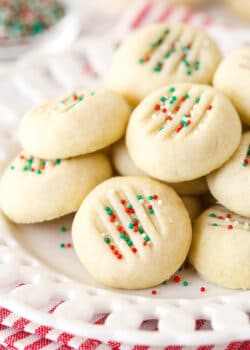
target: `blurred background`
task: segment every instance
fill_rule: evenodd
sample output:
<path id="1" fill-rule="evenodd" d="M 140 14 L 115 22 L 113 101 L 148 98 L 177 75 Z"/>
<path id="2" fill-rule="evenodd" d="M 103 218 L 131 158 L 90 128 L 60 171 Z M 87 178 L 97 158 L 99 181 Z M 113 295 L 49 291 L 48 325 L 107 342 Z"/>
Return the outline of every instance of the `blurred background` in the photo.
<path id="1" fill-rule="evenodd" d="M 66 94 L 79 87 L 100 85 L 104 81 L 115 49 L 119 44 L 130 32 L 150 23 L 172 21 L 181 21 L 205 29 L 218 43 L 225 55 L 242 46 L 250 45 L 250 0 L 91 0 L 0 0 L 0 73 L 1 77 L 0 84 L 0 168 L 4 163 L 6 155 L 16 151 L 17 130 L 18 120 L 27 109 L 48 99 Z"/>

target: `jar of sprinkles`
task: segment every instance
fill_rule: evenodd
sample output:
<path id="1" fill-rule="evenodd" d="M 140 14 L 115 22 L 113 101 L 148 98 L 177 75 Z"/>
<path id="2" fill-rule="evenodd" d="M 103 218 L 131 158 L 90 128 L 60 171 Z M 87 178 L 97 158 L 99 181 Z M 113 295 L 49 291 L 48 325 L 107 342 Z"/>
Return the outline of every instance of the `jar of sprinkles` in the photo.
<path id="1" fill-rule="evenodd" d="M 29 49 L 33 45 L 42 43 L 42 39 L 47 39 L 43 41 L 48 43 L 49 35 L 56 31 L 59 39 L 58 29 L 71 32 L 69 26 L 72 25 L 72 12 L 75 12 L 64 1 L 60 0 L 0 0 L 0 59 L 11 59 L 16 58 L 21 54 Z M 64 22 L 68 19 L 68 25 Z"/>

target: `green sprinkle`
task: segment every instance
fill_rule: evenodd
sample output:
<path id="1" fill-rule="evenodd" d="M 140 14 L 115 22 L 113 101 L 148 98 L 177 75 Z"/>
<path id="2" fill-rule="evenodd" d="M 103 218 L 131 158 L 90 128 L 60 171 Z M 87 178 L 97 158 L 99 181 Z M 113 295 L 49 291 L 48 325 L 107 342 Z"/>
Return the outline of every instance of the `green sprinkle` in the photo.
<path id="1" fill-rule="evenodd" d="M 137 194 L 137 199 L 140 200 L 144 199 L 143 198 L 143 196 L 139 194 L 138 196 Z"/>
<path id="2" fill-rule="evenodd" d="M 129 237 L 126 236 L 125 239 L 126 242 L 129 242 L 130 241 Z"/>
<path id="3" fill-rule="evenodd" d="M 163 125 L 162 127 L 159 128 L 159 131 L 165 130 L 164 129 Z"/>
<path id="4" fill-rule="evenodd" d="M 105 209 L 106 212 L 109 212 L 111 210 L 110 207 L 106 206 Z"/>
<path id="5" fill-rule="evenodd" d="M 167 280 L 164 280 L 162 283 L 162 285 L 167 285 Z"/>
<path id="6" fill-rule="evenodd" d="M 161 97 L 160 101 L 164 103 L 167 99 L 167 98 L 163 96 L 164 97 Z"/>
<path id="7" fill-rule="evenodd" d="M 64 226 L 63 225 L 60 229 L 61 232 L 63 233 L 67 232 L 67 228 Z"/>
<path id="8" fill-rule="evenodd" d="M 138 222 L 138 219 L 137 218 L 133 218 L 132 221 L 134 222 Z"/>
<path id="9" fill-rule="evenodd" d="M 188 60 L 183 60 L 183 62 L 186 67 L 190 67 L 190 64 Z"/>
<path id="10" fill-rule="evenodd" d="M 189 75 L 193 74 L 192 73 L 191 69 L 190 71 L 189 69 L 186 74 Z"/>
<path id="11" fill-rule="evenodd" d="M 175 92 L 175 88 L 174 87 L 170 87 L 169 92 L 171 93 Z"/>
<path id="12" fill-rule="evenodd" d="M 150 237 L 149 236 L 145 236 L 147 237 L 144 237 L 144 241 L 149 242 L 150 241 Z"/>
<path id="13" fill-rule="evenodd" d="M 209 226 L 220 226 L 218 224 L 214 223 Z"/>
<path id="14" fill-rule="evenodd" d="M 128 227 L 129 229 L 133 229 L 134 225 L 133 223 L 129 223 Z"/>
<path id="15" fill-rule="evenodd" d="M 167 58 L 167 59 L 171 57 L 171 53 L 173 52 L 168 52 L 165 54 L 165 58 Z"/>
<path id="16" fill-rule="evenodd" d="M 35 172 L 40 175 L 41 173 L 42 175 L 42 171 L 39 169 Z"/>
<path id="17" fill-rule="evenodd" d="M 25 171 L 29 171 L 31 169 L 27 166 L 26 166 L 22 169 Z"/>
<path id="18" fill-rule="evenodd" d="M 195 102 L 198 103 L 200 102 L 200 97 L 196 98 Z"/>
<path id="19" fill-rule="evenodd" d="M 216 218 L 217 217 L 216 214 L 212 213 L 208 215 L 210 216 L 208 217 Z"/>
<path id="20" fill-rule="evenodd" d="M 182 281 L 184 282 L 182 283 L 184 287 L 188 286 L 190 284 L 186 281 Z"/>
<path id="21" fill-rule="evenodd" d="M 95 96 L 95 92 L 90 92 L 90 96 Z"/>
<path id="22" fill-rule="evenodd" d="M 111 240 L 109 237 L 105 237 L 104 240 L 105 243 L 110 244 Z"/>
<path id="23" fill-rule="evenodd" d="M 44 160 L 42 160 L 41 163 L 42 166 L 45 166 L 46 165 L 46 161 Z"/>
<path id="24" fill-rule="evenodd" d="M 165 34 L 169 34 L 170 33 L 170 29 L 166 29 L 164 33 Z"/>
<path id="25" fill-rule="evenodd" d="M 148 198 L 148 200 L 153 200 L 153 196 L 151 195 L 149 195 Z"/>
<path id="26" fill-rule="evenodd" d="M 123 233 L 121 233 L 120 236 L 121 239 L 125 239 L 126 235 Z"/>
<path id="27" fill-rule="evenodd" d="M 154 214 L 154 210 L 152 209 L 150 209 L 149 212 L 149 214 Z"/>
<path id="28" fill-rule="evenodd" d="M 138 63 L 143 64 L 145 63 L 145 60 L 142 58 L 141 57 L 138 61 Z"/>
<path id="29" fill-rule="evenodd" d="M 157 66 L 153 68 L 153 71 L 158 72 L 162 71 L 162 67 L 161 66 Z"/>
<path id="30" fill-rule="evenodd" d="M 189 97 L 190 97 L 188 93 L 185 93 L 184 96 L 187 100 Z"/>
<path id="31" fill-rule="evenodd" d="M 65 248 L 65 244 L 63 243 L 61 243 L 60 246 L 61 248 Z"/>
<path id="32" fill-rule="evenodd" d="M 181 266 L 178 270 L 179 272 L 183 270 L 183 266 Z"/>
<path id="33" fill-rule="evenodd" d="M 27 162 L 30 164 L 34 163 L 33 162 L 33 158 L 29 158 L 28 160 L 27 158 Z"/>
<path id="34" fill-rule="evenodd" d="M 130 203 L 128 206 L 129 209 L 133 209 L 133 207 Z"/>
<path id="35" fill-rule="evenodd" d="M 129 247 L 133 246 L 133 242 L 130 240 L 128 240 L 127 243 Z"/>
<path id="36" fill-rule="evenodd" d="M 14 164 L 13 166 L 12 164 L 10 167 L 10 170 L 14 170 L 15 168 Z"/>
<path id="37" fill-rule="evenodd" d="M 244 167 L 247 167 L 247 163 L 242 163 L 243 168 Z"/>
<path id="38" fill-rule="evenodd" d="M 144 229 L 141 227 L 140 226 L 138 230 L 140 234 L 143 234 L 144 233 Z"/>
<path id="39" fill-rule="evenodd" d="M 61 159 L 56 159 L 55 162 L 55 164 L 59 165 L 61 163 Z"/>

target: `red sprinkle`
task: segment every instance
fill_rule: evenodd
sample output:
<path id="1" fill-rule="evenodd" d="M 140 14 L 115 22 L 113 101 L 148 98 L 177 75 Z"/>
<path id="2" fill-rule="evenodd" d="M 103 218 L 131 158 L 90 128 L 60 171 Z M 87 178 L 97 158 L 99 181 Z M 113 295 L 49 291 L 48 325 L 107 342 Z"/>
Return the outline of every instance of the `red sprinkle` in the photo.
<path id="1" fill-rule="evenodd" d="M 130 210 L 130 213 L 134 214 L 135 212 L 135 211 L 132 207 Z"/>
<path id="2" fill-rule="evenodd" d="M 182 103 L 183 102 L 187 99 L 183 96 L 182 98 L 181 98 Z"/>
<path id="3" fill-rule="evenodd" d="M 167 121 L 171 121 L 173 118 L 170 116 L 166 116 L 165 119 Z"/>
<path id="4" fill-rule="evenodd" d="M 123 231 L 123 227 L 119 225 L 116 227 L 116 228 L 118 232 L 122 232 Z"/>
<path id="5" fill-rule="evenodd" d="M 212 105 L 208 105 L 207 108 L 207 110 L 212 110 L 213 106 L 212 108 Z"/>
<path id="6" fill-rule="evenodd" d="M 152 210 L 153 209 L 152 205 L 148 205 L 148 210 Z"/>
<path id="7" fill-rule="evenodd" d="M 189 269 L 190 268 L 190 264 L 187 262 L 185 262 L 184 265 L 184 269 Z"/>
<path id="8" fill-rule="evenodd" d="M 181 124 L 176 130 L 177 134 L 178 133 L 183 129 L 183 125 Z"/>
<path id="9" fill-rule="evenodd" d="M 66 247 L 67 246 L 69 248 L 73 247 L 72 246 L 72 244 L 71 243 L 67 243 Z"/>
<path id="10" fill-rule="evenodd" d="M 144 241 L 143 244 L 143 246 L 147 246 L 147 241 Z"/>
<path id="11" fill-rule="evenodd" d="M 26 158 L 22 155 L 20 155 L 20 159 L 24 159 Z"/>
<path id="12" fill-rule="evenodd" d="M 133 232 L 138 232 L 138 227 L 134 227 L 133 230 Z"/>
<path id="13" fill-rule="evenodd" d="M 126 204 L 126 200 L 122 199 L 121 198 L 120 202 L 123 206 L 124 205 Z"/>
<path id="14" fill-rule="evenodd" d="M 113 250 L 115 249 L 115 246 L 114 245 L 110 245 L 110 249 Z"/>
<path id="15" fill-rule="evenodd" d="M 132 246 L 131 250 L 133 253 L 137 253 L 137 248 L 133 247 Z"/>
<path id="16" fill-rule="evenodd" d="M 157 295 L 157 291 L 156 290 L 152 290 L 151 293 L 153 295 Z"/>
<path id="17" fill-rule="evenodd" d="M 222 216 L 218 216 L 218 219 L 223 220 L 225 218 Z"/>
<path id="18" fill-rule="evenodd" d="M 111 215 L 109 218 L 110 223 L 111 222 L 114 222 L 116 220 L 116 216 L 115 215 Z"/>
<path id="19" fill-rule="evenodd" d="M 122 259 L 122 255 L 120 254 L 118 255 L 117 256 L 117 257 L 119 260 Z"/>
<path id="20" fill-rule="evenodd" d="M 226 227 L 230 230 L 233 229 L 233 225 L 228 225 L 228 227 Z"/>
<path id="21" fill-rule="evenodd" d="M 154 195 L 153 198 L 155 200 L 159 199 L 158 198 L 158 195 Z"/>
<path id="22" fill-rule="evenodd" d="M 205 287 L 201 287 L 200 289 L 200 293 L 201 291 L 202 293 L 206 291 L 206 288 Z"/>
<path id="23" fill-rule="evenodd" d="M 33 168 L 30 170 L 33 172 L 35 172 L 35 169 Z"/>
<path id="24" fill-rule="evenodd" d="M 160 105 L 158 104 L 156 104 L 154 108 L 155 111 L 159 111 L 160 109 Z"/>
<path id="25" fill-rule="evenodd" d="M 176 106 L 175 109 L 175 111 L 179 111 L 180 110 L 180 106 Z"/>
<path id="26" fill-rule="evenodd" d="M 173 280 L 175 283 L 179 283 L 181 279 L 179 276 L 175 276 L 173 279 Z"/>
<path id="27" fill-rule="evenodd" d="M 162 110 L 163 113 L 166 113 L 167 111 L 166 107 L 165 109 L 164 107 Z"/>
<path id="28" fill-rule="evenodd" d="M 228 218 L 232 218 L 231 214 L 229 213 L 225 216 Z"/>

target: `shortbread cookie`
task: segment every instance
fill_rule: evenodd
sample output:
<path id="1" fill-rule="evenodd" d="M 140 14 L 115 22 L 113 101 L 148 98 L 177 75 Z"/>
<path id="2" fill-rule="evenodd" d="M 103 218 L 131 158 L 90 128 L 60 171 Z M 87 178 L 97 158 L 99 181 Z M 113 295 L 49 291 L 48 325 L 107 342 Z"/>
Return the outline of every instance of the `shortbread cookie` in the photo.
<path id="1" fill-rule="evenodd" d="M 112 174 L 111 166 L 106 156 L 101 153 L 96 153 L 67 160 L 56 159 L 54 160 L 47 160 L 36 158 L 25 153 L 20 153 L 5 171 L 0 182 L 0 206 L 4 213 L 13 221 L 17 223 L 31 223 L 40 222 L 53 219 L 68 214 L 77 210 L 85 197 L 96 185 L 110 177 Z"/>
<path id="2" fill-rule="evenodd" d="M 241 133 L 241 125 L 239 117 L 229 99 L 212 87 L 192 84 L 175 84 L 161 89 L 146 98 L 133 112 L 127 129 L 126 142 L 131 157 L 137 166 L 151 176 L 167 182 L 178 182 L 187 181 L 202 177 L 220 166 L 229 159 L 240 143 Z"/>
<path id="3" fill-rule="evenodd" d="M 198 217 L 202 211 L 202 205 L 201 201 L 199 197 L 186 196 L 182 196 L 184 197 L 181 197 L 187 210 L 192 221 Z"/>
<path id="4" fill-rule="evenodd" d="M 146 174 L 135 165 L 130 156 L 127 149 L 124 139 L 123 139 L 113 145 L 111 151 L 111 157 L 112 163 L 115 169 L 119 175 L 126 176 L 142 176 Z M 183 196 L 195 196 L 204 194 L 208 192 L 208 188 L 206 180 L 207 178 L 203 177 L 198 179 L 190 181 L 177 183 L 169 183 L 169 185 L 175 189 L 177 193 Z"/>
<path id="5" fill-rule="evenodd" d="M 180 23 L 174 23 L 170 24 L 155 24 L 138 31 L 130 36 L 118 50 L 115 54 L 109 77 L 109 84 L 111 88 L 120 93 L 133 105 L 137 104 L 145 97 L 157 89 L 168 84 L 179 82 L 198 83 L 206 84 L 211 83 L 213 75 L 217 66 L 221 59 L 221 54 L 216 44 L 210 39 L 206 33 L 199 29 Z"/>
<path id="6" fill-rule="evenodd" d="M 60 100 L 53 100 L 33 109 L 25 115 L 21 122 L 20 129 L 20 140 L 25 151 L 38 157 L 50 159 L 61 158 L 68 158 L 89 153 L 103 148 L 113 143 L 119 139 L 124 135 L 130 112 L 130 108 L 123 98 L 116 93 L 108 90 L 102 89 L 95 92 L 89 90 L 76 92 Z"/>
<path id="7" fill-rule="evenodd" d="M 214 206 L 204 212 L 195 222 L 193 230 L 193 239 L 190 254 L 190 261 L 201 276 L 208 281 L 224 287 L 239 289 L 250 289 L 250 220 L 236 215 L 224 208 L 219 206 Z"/>
<path id="8" fill-rule="evenodd" d="M 226 0 L 225 2 L 228 6 L 231 11 L 236 15 L 248 21 L 250 21 L 250 11 L 249 0 Z"/>
<path id="9" fill-rule="evenodd" d="M 147 177 L 115 177 L 96 187 L 85 199 L 74 220 L 72 229 L 74 246 L 81 261 L 90 274 L 98 281 L 111 287 L 127 289 L 140 289 L 154 286 L 171 277 L 181 265 L 185 259 L 189 249 L 191 238 L 191 223 L 187 212 L 182 201 L 171 188 Z"/>
<path id="10" fill-rule="evenodd" d="M 111 149 L 111 160 L 114 168 L 117 172 L 119 175 L 126 176 L 142 176 L 147 175 L 135 165 L 130 156 L 127 149 L 124 138 L 113 145 Z"/>
<path id="11" fill-rule="evenodd" d="M 222 204 L 236 213 L 250 218 L 250 131 L 243 134 L 240 146 L 228 162 L 223 165 L 220 169 L 210 174 L 207 178 L 209 188 L 214 197 Z"/>
<path id="12" fill-rule="evenodd" d="M 236 51 L 227 57 L 225 59 L 219 66 L 215 74 L 214 79 L 214 86 L 220 90 L 231 99 L 232 102 L 237 109 L 242 120 L 244 122 L 250 126 L 250 101 L 249 97 L 250 93 L 250 46 Z"/>

